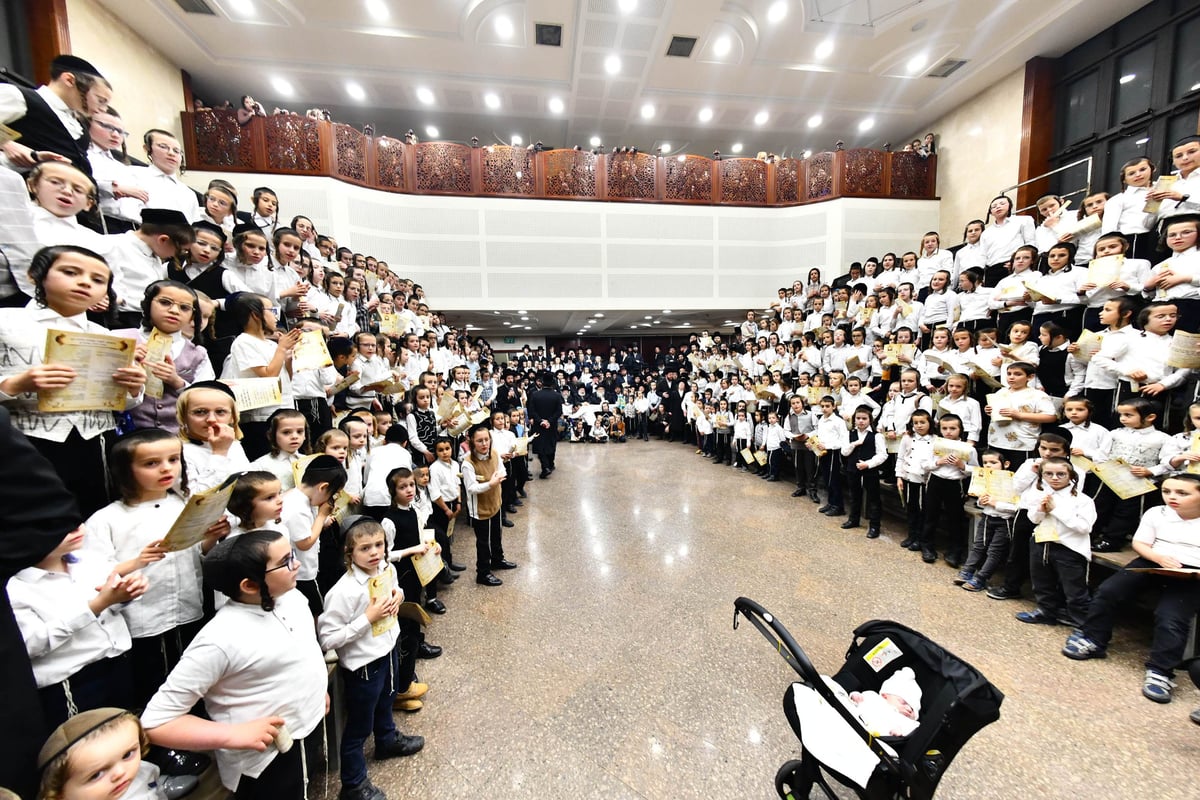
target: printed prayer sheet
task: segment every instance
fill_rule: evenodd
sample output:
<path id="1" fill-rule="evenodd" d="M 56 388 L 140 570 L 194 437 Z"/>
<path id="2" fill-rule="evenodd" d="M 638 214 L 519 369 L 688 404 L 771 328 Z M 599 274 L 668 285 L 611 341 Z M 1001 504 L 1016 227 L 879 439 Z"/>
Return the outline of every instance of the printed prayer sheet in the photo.
<path id="1" fill-rule="evenodd" d="M 144 396 L 158 399 L 163 397 L 165 387 L 161 379 L 154 375 L 150 367 L 154 364 L 162 363 L 170 353 L 173 343 L 172 337 L 154 328 L 148 338 L 146 344 L 146 354 L 142 362 L 146 375 L 146 382 L 144 386 Z"/>
<path id="2" fill-rule="evenodd" d="M 98 410 L 121 411 L 125 409 L 129 390 L 113 381 L 113 376 L 119 368 L 132 366 L 135 357 L 136 340 L 103 334 L 96 334 L 51 329 L 47 331 L 44 363 L 71 367 L 76 373 L 75 379 L 65 388 L 39 391 L 38 412 L 60 412 Z"/>
<path id="3" fill-rule="evenodd" d="M 220 520 L 224 513 L 235 486 L 238 476 L 235 474 L 211 489 L 193 494 L 162 541 L 162 547 L 169 552 L 174 552 L 187 549 L 202 541 L 205 533 L 211 526 Z"/>

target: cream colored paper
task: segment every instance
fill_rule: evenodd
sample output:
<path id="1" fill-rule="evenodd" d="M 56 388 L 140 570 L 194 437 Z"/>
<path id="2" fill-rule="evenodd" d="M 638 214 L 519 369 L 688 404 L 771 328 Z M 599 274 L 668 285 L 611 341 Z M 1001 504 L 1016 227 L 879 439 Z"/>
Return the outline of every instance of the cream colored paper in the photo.
<path id="1" fill-rule="evenodd" d="M 422 586 L 426 586 L 440 574 L 445 567 L 442 557 L 431 548 L 427 553 L 412 556 L 411 561 Z M 434 542 L 434 532 L 430 529 L 424 529 L 421 534 L 421 542 L 430 543 Z"/>
<path id="2" fill-rule="evenodd" d="M 932 444 L 933 452 L 936 458 L 940 458 L 952 455 L 965 463 L 969 462 L 970 454 L 975 450 L 969 443 L 964 441 L 950 440 L 943 437 L 934 437 Z"/>
<path id="3" fill-rule="evenodd" d="M 1179 368 L 1196 369 L 1200 368 L 1200 334 L 1177 330 L 1173 332 L 1171 344 L 1166 361 L 1167 366 Z"/>
<path id="4" fill-rule="evenodd" d="M 1156 487 L 1153 482 L 1145 478 L 1134 476 L 1128 463 L 1121 459 L 1115 459 L 1094 464 L 1094 472 L 1106 486 L 1108 486 L 1120 499 L 1128 499 L 1155 491 Z"/>
<path id="5" fill-rule="evenodd" d="M 883 364 L 888 365 L 901 365 L 900 356 L 907 356 L 909 364 L 915 359 L 916 353 L 916 344 L 894 344 L 884 344 L 885 359 Z"/>
<path id="6" fill-rule="evenodd" d="M 379 313 L 380 327 L 380 334 L 390 337 L 400 337 L 401 331 L 399 315 L 394 313 L 389 314 Z"/>
<path id="7" fill-rule="evenodd" d="M 202 541 L 207 530 L 221 518 L 225 511 L 237 480 L 237 475 L 228 478 L 221 484 L 208 490 L 192 495 L 162 541 L 162 547 L 169 552 L 174 552 L 187 549 Z"/>
<path id="8" fill-rule="evenodd" d="M 333 366 L 333 362 L 323 334 L 320 330 L 311 330 L 303 333 L 300 337 L 293 351 L 292 360 L 292 371 L 296 372 Z"/>
<path id="9" fill-rule="evenodd" d="M 1170 191 L 1174 185 L 1179 179 L 1177 175 L 1161 175 L 1150 189 L 1150 191 Z M 1147 200 L 1143 207 L 1143 213 L 1157 213 L 1160 209 L 1162 200 Z"/>
<path id="10" fill-rule="evenodd" d="M 280 405 L 282 401 L 282 394 L 281 381 L 279 377 L 272 378 L 254 378 L 227 380 L 222 381 L 234 391 L 236 406 L 239 413 L 255 409 Z"/>
<path id="11" fill-rule="evenodd" d="M 1065 234 L 1074 237 L 1100 228 L 1102 221 L 1100 215 L 1096 214 L 1089 214 L 1082 219 L 1074 218 L 1064 218 L 1060 222 L 1053 230 L 1061 236 Z"/>
<path id="12" fill-rule="evenodd" d="M 1200 454 L 1200 430 L 1193 432 L 1191 436 L 1191 444 L 1188 452 L 1192 454 Z M 1192 474 L 1200 474 L 1200 462 L 1187 462 L 1186 471 Z"/>
<path id="13" fill-rule="evenodd" d="M 1038 282 L 1027 280 L 1022 283 L 1026 290 L 1033 300 L 1049 304 L 1056 304 L 1060 302 L 1060 298 L 1038 288 Z"/>
<path id="14" fill-rule="evenodd" d="M 762 451 L 759 451 L 754 454 L 755 461 L 761 466 L 765 466 L 767 462 L 768 458 L 766 452 Z"/>
<path id="15" fill-rule="evenodd" d="M 1088 274 L 1086 282 L 1094 284 L 1098 287 L 1104 287 L 1119 280 L 1124 265 L 1125 255 L 1117 254 L 1091 260 L 1088 267 Z"/>
<path id="16" fill-rule="evenodd" d="M 1007 470 L 978 467 L 973 470 L 968 490 L 968 495 L 977 497 L 988 496 L 1001 502 L 1015 504 L 1019 499 L 1013 487 L 1013 472 Z"/>
<path id="17" fill-rule="evenodd" d="M 44 363 L 71 367 L 76 373 L 75 379 L 67 386 L 61 389 L 39 391 L 38 412 L 60 412 L 98 410 L 122 411 L 126 408 L 127 389 L 113 381 L 113 376 L 118 369 L 131 366 L 135 357 L 136 340 L 103 334 L 95 334 L 51 329 L 47 331 Z"/>
<path id="18" fill-rule="evenodd" d="M 392 569 L 386 569 L 382 574 L 374 576 L 368 579 L 368 593 L 371 600 L 379 598 L 391 598 L 395 585 L 393 577 L 394 573 Z M 390 615 L 381 618 L 371 624 L 372 637 L 376 637 L 384 634 L 397 625 L 397 615 Z"/>
<path id="19" fill-rule="evenodd" d="M 752 450 L 748 448 L 745 448 L 740 451 L 743 461 L 747 464 L 755 460 L 754 455 Z"/>
<path id="20" fill-rule="evenodd" d="M 142 362 L 146 375 L 146 382 L 144 386 L 144 396 L 158 399 L 163 397 L 165 387 L 161 379 L 153 374 L 150 365 L 164 362 L 172 349 L 173 337 L 154 328 L 151 332 L 146 343 L 146 353 Z"/>
<path id="21" fill-rule="evenodd" d="M 1078 360 L 1084 363 L 1088 363 L 1100 350 L 1103 340 L 1103 336 L 1095 332 L 1084 329 L 1076 341 L 1079 350 L 1074 354 Z"/>
<path id="22" fill-rule="evenodd" d="M 1034 539 L 1037 544 L 1055 542 L 1060 540 L 1059 532 L 1057 526 L 1052 517 L 1048 516 L 1034 528 Z"/>

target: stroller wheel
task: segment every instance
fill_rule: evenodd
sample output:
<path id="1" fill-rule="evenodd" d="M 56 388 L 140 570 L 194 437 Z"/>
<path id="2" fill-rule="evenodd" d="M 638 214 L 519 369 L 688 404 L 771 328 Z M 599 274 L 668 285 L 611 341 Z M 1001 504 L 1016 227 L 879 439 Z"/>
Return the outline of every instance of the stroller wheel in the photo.
<path id="1" fill-rule="evenodd" d="M 802 760 L 796 759 L 784 763 L 777 772 L 775 779 L 775 784 L 778 795 L 783 800 L 804 800 L 809 797 L 813 783 L 812 779 L 806 776 L 807 770 Z"/>

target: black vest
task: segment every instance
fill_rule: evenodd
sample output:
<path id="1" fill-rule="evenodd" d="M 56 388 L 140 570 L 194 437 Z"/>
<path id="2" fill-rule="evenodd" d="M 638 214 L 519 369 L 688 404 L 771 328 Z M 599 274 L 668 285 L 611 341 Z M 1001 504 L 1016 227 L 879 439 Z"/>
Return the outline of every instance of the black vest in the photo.
<path id="1" fill-rule="evenodd" d="M 1055 397 L 1065 397 L 1068 389 L 1068 385 L 1065 378 L 1065 371 L 1068 354 L 1067 350 L 1055 351 L 1044 347 L 1040 353 L 1040 362 L 1037 370 L 1037 374 L 1046 393 Z"/>
<path id="2" fill-rule="evenodd" d="M 876 439 L 873 431 L 867 431 L 864 438 L 856 427 L 851 432 L 851 442 L 863 439 L 863 443 L 856 448 L 851 457 L 854 463 L 861 461 L 870 461 L 876 454 Z"/>
<path id="3" fill-rule="evenodd" d="M 59 154 L 69 159 L 73 165 L 88 175 L 92 176 L 92 168 L 87 156 L 88 139 L 86 129 L 80 140 L 73 139 L 58 116 L 45 100 L 36 91 L 21 87 L 17 87 L 23 95 L 27 108 L 25 116 L 9 123 L 10 127 L 21 133 L 20 143 L 38 151 L 43 150 Z"/>

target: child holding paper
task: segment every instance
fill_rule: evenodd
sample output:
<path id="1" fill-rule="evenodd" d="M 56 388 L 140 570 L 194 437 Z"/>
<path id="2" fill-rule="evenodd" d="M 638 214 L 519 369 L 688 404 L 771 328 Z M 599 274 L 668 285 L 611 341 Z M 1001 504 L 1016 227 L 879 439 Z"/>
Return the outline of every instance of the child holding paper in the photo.
<path id="1" fill-rule="evenodd" d="M 991 402 L 982 410 L 991 417 L 987 440 L 989 446 L 1000 451 L 1002 455 L 1014 468 L 1019 466 L 1036 446 L 1041 425 L 1055 422 L 1057 417 L 1053 403 L 1045 392 L 1031 387 L 1030 382 L 1036 373 L 1036 368 L 1029 363 L 1017 362 L 1007 366 L 1008 387 L 988 396 Z"/>
<path id="2" fill-rule="evenodd" d="M 1013 521 L 1018 507 L 1012 498 L 1004 498 L 985 493 L 977 498 L 976 502 L 981 512 L 971 544 L 969 554 L 954 582 L 968 591 L 977 592 L 986 590 L 989 579 L 1007 560 L 1013 537 Z M 985 450 L 980 457 L 982 467 L 991 470 L 1005 470 L 1007 466 L 998 450 Z"/>
<path id="3" fill-rule="evenodd" d="M 950 442 L 961 442 L 963 447 L 955 448 L 935 439 L 924 466 L 927 477 L 925 497 L 924 522 L 920 540 L 922 559 L 925 563 L 934 563 L 937 559 L 935 535 L 939 522 L 944 521 L 949 543 L 945 555 L 946 563 L 956 568 L 964 561 L 966 545 L 966 521 L 964 509 L 965 481 L 969 474 L 969 468 L 978 465 L 976 453 L 963 438 L 962 420 L 954 414 L 943 414 L 938 420 L 939 437 Z"/>
<path id="4" fill-rule="evenodd" d="M 1134 477 L 1148 479 L 1165 474 L 1168 470 L 1161 462 L 1163 449 L 1170 446 L 1171 436 L 1155 428 L 1162 407 L 1157 402 L 1141 397 L 1132 397 L 1119 403 L 1117 409 L 1118 419 L 1122 427 L 1112 430 L 1110 436 L 1111 445 L 1106 460 L 1120 459 L 1129 465 L 1129 471 Z M 1161 501 L 1157 492 L 1149 492 L 1124 499 L 1120 497 L 1106 484 L 1095 498 L 1104 522 L 1093 549 L 1099 552 L 1115 552 L 1123 549 L 1128 538 L 1136 529 L 1139 520 L 1149 508 Z"/>

